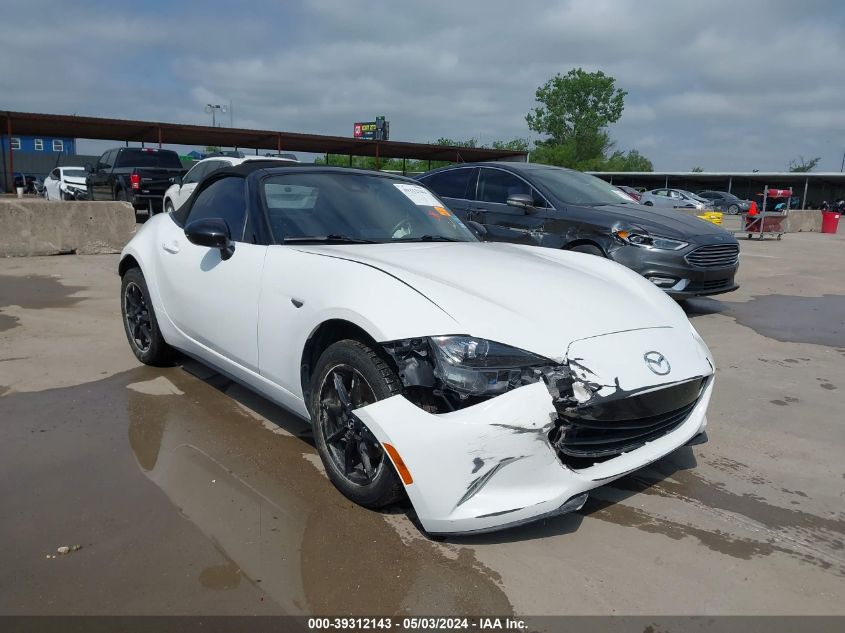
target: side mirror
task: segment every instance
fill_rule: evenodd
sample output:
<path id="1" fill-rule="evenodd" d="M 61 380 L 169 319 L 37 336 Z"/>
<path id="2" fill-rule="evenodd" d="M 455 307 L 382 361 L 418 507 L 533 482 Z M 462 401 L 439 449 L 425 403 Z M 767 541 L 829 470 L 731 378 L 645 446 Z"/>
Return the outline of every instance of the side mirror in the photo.
<path id="1" fill-rule="evenodd" d="M 488 232 L 485 226 L 479 222 L 470 220 L 465 222 L 466 226 L 480 239 L 483 240 L 487 237 Z"/>
<path id="2" fill-rule="evenodd" d="M 87 163 L 85 163 L 84 167 L 86 171 L 86 172 L 90 173 L 94 171 L 94 169 L 93 165 L 89 162 Z"/>
<path id="3" fill-rule="evenodd" d="M 182 176 L 180 175 L 181 176 L 176 176 L 169 178 L 169 182 L 172 184 L 177 184 L 181 185 L 182 183 Z"/>
<path id="4" fill-rule="evenodd" d="M 220 249 L 221 259 L 228 260 L 233 254 L 235 249 L 230 239 L 230 234 L 228 226 L 224 220 L 219 218 L 209 218 L 192 221 L 186 226 L 184 231 L 186 236 L 191 243 L 201 246 Z"/>
<path id="5" fill-rule="evenodd" d="M 514 194 L 507 197 L 507 205 L 523 209 L 527 213 L 532 213 L 536 212 L 534 205 L 534 201 L 531 195 L 527 194 Z"/>

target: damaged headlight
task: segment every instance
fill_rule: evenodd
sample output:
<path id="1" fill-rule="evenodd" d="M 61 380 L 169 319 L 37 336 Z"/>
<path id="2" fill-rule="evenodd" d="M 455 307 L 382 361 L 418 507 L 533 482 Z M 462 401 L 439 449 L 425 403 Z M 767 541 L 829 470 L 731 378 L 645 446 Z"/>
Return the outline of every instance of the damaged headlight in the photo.
<path id="1" fill-rule="evenodd" d="M 613 235 L 621 241 L 627 244 L 649 248 L 653 248 L 663 250 L 679 250 L 687 246 L 689 243 L 679 240 L 651 235 L 643 231 L 616 230 Z"/>
<path id="2" fill-rule="evenodd" d="M 434 374 L 444 385 L 463 395 L 482 396 L 490 396 L 500 394 L 522 383 L 524 369 L 532 367 L 548 365 L 553 361 L 523 350 L 492 341 L 465 336 L 437 336 L 429 339 L 435 357 Z"/>

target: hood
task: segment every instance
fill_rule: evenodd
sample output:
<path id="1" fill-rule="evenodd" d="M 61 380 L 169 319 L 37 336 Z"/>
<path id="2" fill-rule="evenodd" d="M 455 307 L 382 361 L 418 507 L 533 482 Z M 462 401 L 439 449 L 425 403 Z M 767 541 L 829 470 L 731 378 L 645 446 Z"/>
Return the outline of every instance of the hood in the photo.
<path id="1" fill-rule="evenodd" d="M 419 336 L 445 334 L 464 334 L 495 340 L 561 362 L 571 341 L 618 331 L 667 326 L 689 328 L 687 317 L 676 303 L 639 275 L 612 261 L 591 255 L 536 247 L 497 243 L 468 243 L 431 243 L 297 246 L 298 250 L 316 255 L 336 257 L 377 268 L 411 286 L 449 314 L 459 325 L 454 332 L 420 332 Z"/>
<path id="2" fill-rule="evenodd" d="M 69 177 L 65 176 L 67 177 L 63 177 L 62 181 L 64 184 L 68 184 L 76 186 L 85 187 L 86 185 L 86 177 Z"/>
<path id="3" fill-rule="evenodd" d="M 653 234 L 673 238 L 687 238 L 704 235 L 731 235 L 729 232 L 713 224 L 671 208 L 664 208 L 633 204 L 603 205 L 594 208 L 605 212 L 623 222 L 629 222 L 646 229 Z"/>

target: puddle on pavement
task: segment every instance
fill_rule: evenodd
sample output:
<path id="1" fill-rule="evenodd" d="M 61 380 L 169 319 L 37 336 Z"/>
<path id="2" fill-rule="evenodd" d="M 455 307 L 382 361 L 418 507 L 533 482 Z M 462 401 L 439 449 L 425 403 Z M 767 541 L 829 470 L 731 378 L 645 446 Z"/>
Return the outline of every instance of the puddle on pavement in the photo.
<path id="1" fill-rule="evenodd" d="M 843 539 L 845 523 L 841 514 L 836 517 L 824 517 L 794 509 L 773 505 L 756 495 L 732 493 L 721 483 L 709 481 L 693 470 L 680 469 L 671 455 L 638 472 L 622 478 L 595 492 L 582 512 L 595 518 L 657 534 L 661 534 L 677 540 L 689 535 L 710 549 L 736 558 L 747 559 L 779 552 L 825 570 L 832 570 L 838 576 L 845 577 L 845 565 L 842 561 Z M 644 510 L 620 503 L 629 493 L 644 494 L 676 499 L 715 511 L 725 518 L 724 511 L 765 526 L 767 534 L 760 539 L 740 538 L 723 531 L 712 531 L 650 514 Z M 722 470 L 741 471 L 744 464 L 721 459 Z M 805 492 L 785 490 L 805 497 Z"/>
<path id="2" fill-rule="evenodd" d="M 203 382 L 180 368 L 155 369 L 143 367 L 88 385 L 28 394 L 11 394 L 0 400 L 0 415 L 23 417 L 47 401 L 68 403 L 68 413 L 59 425 L 75 424 L 76 440 L 50 443 L 52 426 L 31 429 L 30 442 L 38 441 L 39 453 L 78 452 L 90 460 L 83 473 L 67 485 L 69 491 L 87 488 L 91 481 L 107 479 L 115 491 L 139 486 L 138 477 L 145 477 L 166 494 L 173 506 L 150 508 L 149 513 L 178 513 L 190 520 L 228 559 L 228 563 L 195 570 L 197 583 L 209 590 L 230 593 L 248 582 L 264 591 L 288 614 L 368 614 L 377 613 L 510 614 L 513 610 L 494 573 L 479 563 L 469 548 L 455 548 L 455 555 L 446 556 L 438 544 L 424 538 L 403 539 L 383 514 L 367 510 L 347 501 L 303 455 L 315 454 L 313 446 L 301 438 L 303 422 L 268 404 L 270 419 L 289 432 L 273 433 L 225 392 L 227 380 Z M 87 408 L 94 401 L 114 412 L 106 427 L 102 420 L 89 424 Z M 142 549 L 121 553 L 125 569 L 144 568 L 147 560 Z M 111 512 L 113 497 L 86 497 L 86 503 L 102 504 Z M 167 561 L 168 574 L 183 574 L 184 560 Z M 110 450 L 88 448 L 92 434 L 101 443 L 108 434 Z M 26 451 L 20 440 L 0 449 L 0 463 L 9 450 Z M 164 532 L 149 536 L 153 540 L 169 538 Z M 114 525 L 120 525 L 120 516 L 114 516 Z"/>
<path id="3" fill-rule="evenodd" d="M 783 342 L 808 343 L 840 348 L 845 337 L 845 295 L 824 295 L 820 297 L 810 297 L 774 294 L 755 297 L 745 303 L 724 301 L 707 298 L 688 300 L 686 310 L 690 317 L 715 313 L 720 313 L 733 318 L 740 324 L 750 328 L 763 336 Z"/>
<path id="4" fill-rule="evenodd" d="M 72 306 L 82 300 L 82 298 L 70 296 L 87 288 L 79 286 L 67 286 L 60 283 L 58 278 L 47 276 L 22 276 L 0 275 L 0 332 L 11 329 L 19 325 L 19 319 L 10 315 L 2 314 L 2 308 L 10 306 L 19 306 L 25 309 L 36 309 L 55 308 Z"/>

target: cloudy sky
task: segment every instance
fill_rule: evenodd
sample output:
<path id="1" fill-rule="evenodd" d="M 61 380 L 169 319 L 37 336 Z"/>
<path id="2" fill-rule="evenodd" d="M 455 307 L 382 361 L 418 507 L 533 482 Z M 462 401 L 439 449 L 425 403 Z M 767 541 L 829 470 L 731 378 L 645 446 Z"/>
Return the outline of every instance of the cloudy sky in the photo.
<path id="1" fill-rule="evenodd" d="M 659 170 L 785 170 L 791 158 L 821 156 L 820 171 L 839 171 L 845 147 L 845 4 L 840 0 L 766 0 L 680 2 L 637 0 L 539 1 L 460 0 L 415 2 L 332 0 L 245 2 L 96 1 L 52 2 L 4 0 L 0 30 L 0 109 L 209 124 L 204 104 L 233 102 L 235 126 L 352 136 L 352 122 L 386 114 L 394 140 L 431 141 L 439 137 L 478 138 L 482 143 L 517 137 L 536 138 L 523 119 L 534 103 L 534 90 L 552 76 L 578 66 L 611 74 L 628 94 L 622 119 L 609 130 L 619 149 L 640 149 Z M 90 142 L 79 149 L 90 152 L 100 146 Z"/>

